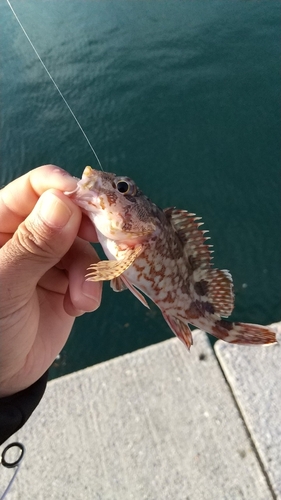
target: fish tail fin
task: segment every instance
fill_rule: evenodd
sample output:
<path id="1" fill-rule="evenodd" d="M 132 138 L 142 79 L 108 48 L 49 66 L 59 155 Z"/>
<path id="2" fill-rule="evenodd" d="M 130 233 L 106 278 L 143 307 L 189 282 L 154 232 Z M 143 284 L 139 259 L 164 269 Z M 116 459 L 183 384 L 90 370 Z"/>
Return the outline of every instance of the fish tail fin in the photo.
<path id="1" fill-rule="evenodd" d="M 219 320 L 212 326 L 208 332 L 216 337 L 225 341 L 233 344 L 248 345 L 271 344 L 277 342 L 275 332 L 271 329 L 267 327 L 259 325 L 247 323 L 235 322 L 229 322 L 225 320 Z"/>

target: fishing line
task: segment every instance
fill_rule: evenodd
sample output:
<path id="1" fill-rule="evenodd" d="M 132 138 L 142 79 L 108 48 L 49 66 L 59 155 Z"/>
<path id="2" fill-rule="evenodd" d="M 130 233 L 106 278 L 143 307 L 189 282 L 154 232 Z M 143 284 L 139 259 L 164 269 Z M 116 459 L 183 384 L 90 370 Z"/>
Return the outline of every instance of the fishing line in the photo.
<path id="1" fill-rule="evenodd" d="M 83 135 L 86 140 L 96 159 L 102 171 L 103 168 L 95 150 L 92 145 L 80 123 L 66 99 L 52 76 L 43 61 L 31 40 L 22 24 L 17 15 L 9 0 L 6 0 L 9 7 L 28 41 L 47 74 L 70 112 Z"/>

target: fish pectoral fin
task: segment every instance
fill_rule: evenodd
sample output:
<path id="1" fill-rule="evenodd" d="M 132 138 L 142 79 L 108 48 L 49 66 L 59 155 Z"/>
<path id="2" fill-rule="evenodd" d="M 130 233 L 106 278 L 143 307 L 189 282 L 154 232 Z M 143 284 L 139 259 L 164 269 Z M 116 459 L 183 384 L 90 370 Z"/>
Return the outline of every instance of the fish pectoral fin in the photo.
<path id="1" fill-rule="evenodd" d="M 173 332 L 183 343 L 186 347 L 187 347 L 189 351 L 192 344 L 193 344 L 192 333 L 188 325 L 176 317 L 174 316 L 170 316 L 165 313 L 162 311 L 163 316 L 169 326 Z"/>
<path id="2" fill-rule="evenodd" d="M 91 265 L 88 269 L 90 272 L 85 276 L 87 281 L 101 281 L 112 280 L 116 278 L 122 274 L 135 260 L 143 251 L 143 245 L 137 245 L 133 248 L 128 248 L 124 254 L 123 260 L 100 261 L 97 263 Z"/>

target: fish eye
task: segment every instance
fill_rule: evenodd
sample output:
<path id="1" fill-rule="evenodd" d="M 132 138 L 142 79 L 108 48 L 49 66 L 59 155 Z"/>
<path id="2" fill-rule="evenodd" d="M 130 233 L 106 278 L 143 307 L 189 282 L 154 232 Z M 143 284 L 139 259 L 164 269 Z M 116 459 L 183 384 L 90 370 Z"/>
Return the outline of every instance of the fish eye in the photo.
<path id="1" fill-rule="evenodd" d="M 118 180 L 115 184 L 116 189 L 122 194 L 125 195 L 130 195 L 134 196 L 135 195 L 137 190 L 136 186 L 133 181 L 122 178 L 123 179 Z"/>
<path id="2" fill-rule="evenodd" d="M 129 191 L 130 187 L 128 183 L 128 182 L 122 180 L 117 182 L 116 187 L 119 192 L 123 194 L 127 194 Z"/>

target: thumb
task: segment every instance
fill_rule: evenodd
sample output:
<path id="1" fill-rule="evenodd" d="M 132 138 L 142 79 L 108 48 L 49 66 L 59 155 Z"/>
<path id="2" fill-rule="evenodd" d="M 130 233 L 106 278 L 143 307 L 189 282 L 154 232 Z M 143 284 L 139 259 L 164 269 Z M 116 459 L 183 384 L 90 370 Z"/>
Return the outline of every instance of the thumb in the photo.
<path id="1" fill-rule="evenodd" d="M 14 286 L 18 292 L 25 290 L 25 296 L 32 292 L 40 279 L 46 272 L 59 262 L 72 245 L 77 235 L 81 220 L 81 210 L 67 197 L 62 192 L 54 190 L 48 190 L 42 194 L 31 213 L 18 227 L 12 238 L 3 247 L 0 252 L 0 270 L 2 281 L 6 283 L 6 289 L 12 290 Z"/>

